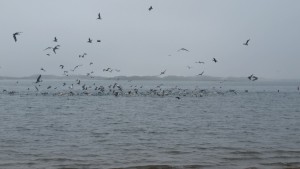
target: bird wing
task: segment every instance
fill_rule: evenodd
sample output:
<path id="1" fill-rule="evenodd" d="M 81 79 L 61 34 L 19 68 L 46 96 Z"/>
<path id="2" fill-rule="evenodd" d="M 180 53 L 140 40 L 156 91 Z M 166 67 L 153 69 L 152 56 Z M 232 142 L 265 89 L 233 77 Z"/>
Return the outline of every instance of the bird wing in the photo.
<path id="1" fill-rule="evenodd" d="M 15 43 L 17 41 L 16 34 L 17 33 L 13 34 L 13 39 L 14 37 Z"/>

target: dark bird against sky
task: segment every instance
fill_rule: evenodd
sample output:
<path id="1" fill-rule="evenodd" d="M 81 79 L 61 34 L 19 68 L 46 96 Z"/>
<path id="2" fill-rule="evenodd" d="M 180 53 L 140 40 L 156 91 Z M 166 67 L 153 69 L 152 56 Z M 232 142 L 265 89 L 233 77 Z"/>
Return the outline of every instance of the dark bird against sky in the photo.
<path id="1" fill-rule="evenodd" d="M 17 42 L 17 35 L 19 35 L 23 32 L 17 32 L 13 34 L 14 41 Z"/>

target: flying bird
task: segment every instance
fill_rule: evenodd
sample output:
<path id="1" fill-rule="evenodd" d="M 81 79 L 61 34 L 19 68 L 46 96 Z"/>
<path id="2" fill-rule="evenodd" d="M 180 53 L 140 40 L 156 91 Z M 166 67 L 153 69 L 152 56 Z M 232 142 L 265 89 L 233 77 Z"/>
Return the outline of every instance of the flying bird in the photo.
<path id="1" fill-rule="evenodd" d="M 75 66 L 73 70 L 70 70 L 74 72 L 79 66 L 83 66 L 82 65 L 78 65 L 76 66 Z"/>
<path id="2" fill-rule="evenodd" d="M 62 69 L 64 68 L 64 65 L 62 65 L 58 66 Z"/>
<path id="3" fill-rule="evenodd" d="M 216 64 L 217 61 L 216 58 L 213 58 L 213 60 Z"/>
<path id="4" fill-rule="evenodd" d="M 151 5 L 148 10 L 151 11 L 153 8 Z"/>
<path id="5" fill-rule="evenodd" d="M 101 42 L 101 40 L 97 40 L 97 42 Z"/>
<path id="6" fill-rule="evenodd" d="M 243 42 L 243 45 L 248 46 L 248 44 L 250 40 L 249 38 L 244 44 Z"/>
<path id="7" fill-rule="evenodd" d="M 52 49 L 52 47 L 46 47 L 48 48 L 44 49 L 44 51 L 47 50 Z"/>
<path id="8" fill-rule="evenodd" d="M 189 50 L 184 48 L 180 48 L 182 49 L 177 50 L 177 52 L 182 51 L 190 52 L 189 51 Z"/>
<path id="9" fill-rule="evenodd" d="M 102 19 L 100 13 L 98 13 L 98 18 L 97 19 L 101 20 Z"/>
<path id="10" fill-rule="evenodd" d="M 79 55 L 79 58 L 84 58 L 85 55 L 87 55 L 87 53 L 83 53 L 85 54 Z"/>
<path id="11" fill-rule="evenodd" d="M 165 74 L 166 70 L 165 70 L 161 72 L 160 75 L 161 75 Z"/>
<path id="12" fill-rule="evenodd" d="M 56 55 L 56 50 L 59 49 L 60 45 L 56 45 L 53 49 L 53 51 Z"/>
<path id="13" fill-rule="evenodd" d="M 92 39 L 89 38 L 87 42 L 90 43 L 92 43 Z"/>
<path id="14" fill-rule="evenodd" d="M 43 82 L 41 80 L 41 75 L 39 75 L 35 83 Z"/>
<path id="15" fill-rule="evenodd" d="M 204 72 L 203 70 L 200 74 L 197 75 L 201 76 L 205 73 Z"/>
<path id="16" fill-rule="evenodd" d="M 206 62 L 197 61 L 199 62 L 195 62 L 195 63 L 204 64 Z"/>
<path id="17" fill-rule="evenodd" d="M 17 37 L 16 36 L 21 34 L 23 32 L 17 32 L 13 34 L 14 41 L 17 42 Z"/>
<path id="18" fill-rule="evenodd" d="M 247 77 L 249 78 L 247 79 L 251 80 L 253 76 L 253 74 Z"/>
<path id="19" fill-rule="evenodd" d="M 39 69 L 45 72 L 47 71 L 43 68 Z"/>
<path id="20" fill-rule="evenodd" d="M 56 42 L 57 42 L 57 38 L 55 36 L 53 41 Z"/>

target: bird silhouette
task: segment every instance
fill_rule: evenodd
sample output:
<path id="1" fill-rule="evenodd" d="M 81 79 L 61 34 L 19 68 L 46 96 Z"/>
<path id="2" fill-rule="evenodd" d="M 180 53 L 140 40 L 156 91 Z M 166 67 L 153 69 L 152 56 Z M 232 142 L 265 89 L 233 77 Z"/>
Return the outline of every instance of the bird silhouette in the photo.
<path id="1" fill-rule="evenodd" d="M 203 70 L 200 74 L 197 75 L 201 76 L 205 73 L 204 72 Z"/>
<path id="2" fill-rule="evenodd" d="M 195 62 L 195 63 L 204 64 L 206 62 L 197 61 L 199 62 Z"/>
<path id="3" fill-rule="evenodd" d="M 89 38 L 87 42 L 90 43 L 92 43 L 92 39 Z"/>
<path id="4" fill-rule="evenodd" d="M 55 36 L 53 41 L 56 42 L 57 42 L 57 38 Z"/>
<path id="5" fill-rule="evenodd" d="M 62 65 L 58 66 L 62 69 L 64 68 L 64 65 Z"/>
<path id="6" fill-rule="evenodd" d="M 150 11 L 154 8 L 151 6 L 147 9 Z"/>
<path id="7" fill-rule="evenodd" d="M 43 82 L 41 80 L 41 75 L 39 75 L 35 83 Z"/>
<path id="8" fill-rule="evenodd" d="M 248 79 L 251 80 L 253 76 L 253 75 L 252 73 L 249 77 L 248 75 Z"/>
<path id="9" fill-rule="evenodd" d="M 59 49 L 60 45 L 56 45 L 53 49 L 53 51 L 56 55 L 56 50 Z"/>
<path id="10" fill-rule="evenodd" d="M 160 75 L 161 75 L 165 74 L 166 70 L 165 70 L 161 72 Z"/>
<path id="11" fill-rule="evenodd" d="M 189 50 L 184 48 L 180 48 L 182 49 L 177 50 L 177 52 L 182 51 L 190 52 L 189 51 Z"/>
<path id="12" fill-rule="evenodd" d="M 216 58 L 213 58 L 213 60 L 216 64 L 217 61 Z"/>
<path id="13" fill-rule="evenodd" d="M 97 19 L 101 20 L 102 19 L 100 13 L 98 13 L 98 18 Z"/>
<path id="14" fill-rule="evenodd" d="M 17 32 L 13 34 L 14 41 L 17 42 L 17 35 L 19 35 L 23 32 Z"/>
<path id="15" fill-rule="evenodd" d="M 249 38 L 244 44 L 243 42 L 243 45 L 248 46 L 248 44 L 250 40 Z"/>

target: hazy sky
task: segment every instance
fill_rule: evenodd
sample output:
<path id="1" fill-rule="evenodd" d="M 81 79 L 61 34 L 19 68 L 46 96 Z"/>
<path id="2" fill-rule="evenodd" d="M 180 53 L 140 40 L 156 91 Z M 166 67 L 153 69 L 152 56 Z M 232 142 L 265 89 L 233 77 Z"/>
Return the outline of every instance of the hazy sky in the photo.
<path id="1" fill-rule="evenodd" d="M 166 68 L 166 75 L 174 75 L 193 76 L 205 71 L 204 75 L 227 77 L 244 77 L 254 74 L 259 77 L 274 78 L 300 78 L 300 0 L 294 0 L 25 0 L 0 0 L 0 21 L 1 25 L 0 38 L 0 76 L 26 76 L 34 74 L 47 74 L 62 75 L 62 71 L 59 67 L 60 63 L 65 65 L 65 70 L 69 70 L 80 64 L 84 64 L 72 74 L 84 74 L 94 70 L 95 75 L 106 76 L 129 75 L 157 75 Z M 43 51 L 46 47 L 58 45 L 62 45 L 56 55 L 50 51 Z M 101 70 L 108 67 L 120 69 L 121 72 L 108 73 Z M 18 38 L 18 43 L 14 42 L 12 34 L 16 32 L 23 32 Z M 78 54 L 88 53 L 85 58 L 78 58 Z M 242 45 L 248 38 L 250 38 L 249 46 Z M 187 48 L 190 52 L 176 51 L 181 48 Z M 100 11 L 103 20 L 95 19 Z M 196 64 L 195 61 L 205 61 L 204 65 Z M 89 37 L 95 41 L 91 44 L 87 43 Z M 215 64 L 211 58 L 215 58 L 219 61 Z M 58 42 L 52 42 L 56 35 Z M 149 6 L 153 6 L 153 10 L 148 11 Z M 40 71 L 42 66 L 47 72 Z M 95 43 L 99 39 L 102 43 Z M 95 64 L 89 66 L 90 61 Z M 187 66 L 193 67 L 189 70 Z"/>

